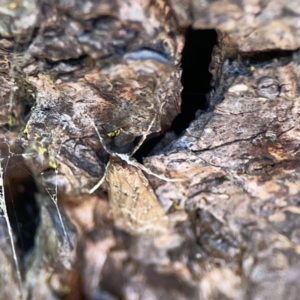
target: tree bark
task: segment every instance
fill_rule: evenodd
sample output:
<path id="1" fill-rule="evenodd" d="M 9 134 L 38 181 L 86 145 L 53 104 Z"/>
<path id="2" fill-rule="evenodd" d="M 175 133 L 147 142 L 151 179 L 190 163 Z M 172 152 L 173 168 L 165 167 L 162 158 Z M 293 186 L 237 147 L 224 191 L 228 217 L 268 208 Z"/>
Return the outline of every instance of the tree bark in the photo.
<path id="1" fill-rule="evenodd" d="M 0 113 L 2 164 L 6 191 L 10 178 L 21 176 L 10 167 L 14 158 L 22 154 L 38 186 L 36 196 L 41 218 L 33 250 L 27 254 L 18 249 L 22 280 L 19 286 L 5 221 L 1 225 L 1 265 L 6 266 L 5 275 L 0 281 L 1 294 L 17 300 L 19 290 L 24 299 L 286 299 L 298 299 L 299 292 L 300 196 L 299 174 L 299 62 L 297 18 L 300 12 L 296 1 L 266 1 L 262 4 L 249 1 L 133 1 L 46 1 L 5 1 L 0 9 Z M 197 29 L 214 28 L 218 30 L 218 45 L 214 48 L 210 70 L 213 76 L 207 110 L 195 112 L 195 119 L 179 137 L 168 132 L 173 120 L 179 114 L 181 101 L 180 62 L 185 29 L 190 25 Z M 141 164 L 131 157 L 144 140 L 165 133 L 164 138 Z M 6 198 L 8 207 L 12 205 Z"/>

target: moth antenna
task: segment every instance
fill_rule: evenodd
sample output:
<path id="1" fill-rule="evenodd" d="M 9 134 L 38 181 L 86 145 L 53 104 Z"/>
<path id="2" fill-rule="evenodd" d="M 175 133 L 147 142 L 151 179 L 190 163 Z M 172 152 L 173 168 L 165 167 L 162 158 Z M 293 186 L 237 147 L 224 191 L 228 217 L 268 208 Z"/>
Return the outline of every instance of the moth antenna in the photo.
<path id="1" fill-rule="evenodd" d="M 141 139 L 130 154 L 127 154 L 127 156 L 132 156 L 141 146 L 149 134 L 152 126 L 153 125 L 156 118 L 156 115 L 155 115 L 147 129 L 147 130 L 145 134 L 144 133 Z M 98 129 L 95 124 L 93 120 L 88 116 L 88 117 L 92 124 L 103 147 L 106 152 L 112 155 L 118 153 L 114 153 L 107 148 L 104 143 L 103 139 L 100 134 Z"/>
<path id="2" fill-rule="evenodd" d="M 143 165 L 131 159 L 130 158 L 129 156 L 125 154 L 115 153 L 118 157 L 125 161 L 130 165 L 132 165 L 148 174 L 156 177 L 162 180 L 169 182 L 180 182 L 185 180 L 186 179 L 178 178 L 174 179 L 166 177 L 165 176 L 154 173 L 147 168 Z"/>
<path id="3" fill-rule="evenodd" d="M 132 151 L 128 156 L 132 156 L 141 146 L 149 134 L 152 126 L 154 123 L 156 119 L 156 114 L 155 114 L 150 124 L 147 129 L 146 133 L 144 133 L 141 139 L 134 149 Z"/>
<path id="4" fill-rule="evenodd" d="M 154 173 L 147 168 L 143 165 L 137 162 L 133 161 L 131 161 L 132 165 L 133 165 L 148 174 L 156 177 L 162 180 L 169 182 L 177 182 L 184 181 L 184 179 L 176 178 L 169 178 L 162 175 L 161 175 Z"/>
<path id="5" fill-rule="evenodd" d="M 95 190 L 97 190 L 102 184 L 106 176 L 108 168 L 110 164 L 110 159 L 106 166 L 104 175 L 102 177 L 99 181 L 93 188 L 89 190 L 89 194 L 91 194 L 95 192 Z"/>
<path id="6" fill-rule="evenodd" d="M 88 117 L 90 120 L 92 124 L 92 125 L 94 128 L 101 143 L 105 151 L 110 154 L 114 154 L 105 146 L 103 139 L 100 134 L 97 127 L 96 126 L 93 120 L 88 116 Z"/>
<path id="7" fill-rule="evenodd" d="M 113 153 L 106 147 L 100 134 L 93 120 L 88 116 L 92 124 L 103 147 L 106 152 L 113 156 L 113 155 L 117 156 L 128 163 L 130 165 L 132 165 L 148 174 L 156 177 L 162 180 L 170 182 L 177 182 L 185 180 L 183 179 L 174 179 L 165 177 L 165 176 L 154 173 L 147 168 L 141 164 L 130 159 L 131 156 L 138 150 L 145 140 L 150 132 L 151 128 L 154 123 L 156 119 L 156 115 L 155 115 L 152 120 L 148 127 L 147 131 L 143 135 L 140 141 L 139 142 L 130 154 Z M 104 180 L 106 176 L 108 168 L 110 164 L 110 160 L 106 166 L 105 171 L 105 172 L 101 179 L 99 181 L 93 188 L 89 190 L 90 195 L 91 194 L 100 187 Z"/>

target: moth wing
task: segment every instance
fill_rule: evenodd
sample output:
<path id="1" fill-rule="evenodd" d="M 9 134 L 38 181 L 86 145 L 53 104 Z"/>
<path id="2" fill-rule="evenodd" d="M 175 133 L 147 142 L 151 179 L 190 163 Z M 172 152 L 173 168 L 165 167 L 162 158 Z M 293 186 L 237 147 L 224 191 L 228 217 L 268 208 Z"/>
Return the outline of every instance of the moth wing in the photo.
<path id="1" fill-rule="evenodd" d="M 116 226 L 136 235 L 141 234 L 152 234 L 163 233 L 167 231 L 169 222 L 164 210 L 158 201 L 153 191 L 153 190 L 143 172 L 135 167 L 130 165 L 118 158 L 111 159 L 106 176 L 109 186 L 109 198 L 112 211 Z"/>

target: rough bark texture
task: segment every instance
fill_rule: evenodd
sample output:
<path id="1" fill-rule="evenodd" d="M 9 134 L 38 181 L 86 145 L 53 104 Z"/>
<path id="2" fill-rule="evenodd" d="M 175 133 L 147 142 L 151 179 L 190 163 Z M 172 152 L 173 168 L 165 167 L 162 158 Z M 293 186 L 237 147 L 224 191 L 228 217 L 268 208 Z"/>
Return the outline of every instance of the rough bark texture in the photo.
<path id="1" fill-rule="evenodd" d="M 19 250 L 23 285 L 19 287 L 5 222 L 1 222 L 0 237 L 1 241 L 0 264 L 6 267 L 0 278 L 0 293 L 4 299 L 17 299 L 20 290 L 25 299 L 298 299 L 300 268 L 300 191 L 299 142 L 300 137 L 299 54 L 295 49 L 299 47 L 298 19 L 300 14 L 298 1 L 179 1 L 44 1 L 0 1 L 0 147 L 5 179 L 21 176 L 12 166 L 21 163 L 21 144 L 26 150 L 24 156 L 40 190 L 36 195 L 40 213 L 40 223 L 33 250 L 25 254 Z M 196 28 L 214 28 L 218 30 L 219 41 L 213 52 L 210 70 L 213 76 L 208 110 L 195 112 L 195 119 L 180 137 L 168 133 L 141 165 L 129 157 L 146 136 L 165 133 L 180 110 L 180 57 L 183 45 L 183 29 L 190 25 Z M 147 229 L 152 219 L 160 234 L 151 234 L 151 230 L 138 231 L 140 221 Z M 105 179 L 95 194 L 88 194 L 101 178 Z"/>
<path id="2" fill-rule="evenodd" d="M 299 2 L 296 0 L 287 1 L 283 0 L 252 1 L 248 0 L 202 0 L 169 0 L 171 5 L 178 18 L 179 24 L 183 26 L 191 25 L 195 28 L 199 29 L 214 28 L 226 32 L 233 44 L 235 44 L 240 51 L 245 52 L 262 51 L 279 50 L 294 50 L 299 48 L 300 42 L 299 20 L 300 11 Z"/>

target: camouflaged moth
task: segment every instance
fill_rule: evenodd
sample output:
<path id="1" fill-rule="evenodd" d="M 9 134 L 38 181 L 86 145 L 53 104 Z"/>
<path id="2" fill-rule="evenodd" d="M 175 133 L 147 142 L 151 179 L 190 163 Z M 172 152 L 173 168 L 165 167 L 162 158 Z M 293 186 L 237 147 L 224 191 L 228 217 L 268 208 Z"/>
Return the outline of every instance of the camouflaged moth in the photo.
<path id="1" fill-rule="evenodd" d="M 89 191 L 94 192 L 102 183 L 106 178 L 109 188 L 109 199 L 113 216 L 115 221 L 116 226 L 134 235 L 163 233 L 167 231 L 169 225 L 168 218 L 163 208 L 159 202 L 151 186 L 142 171 L 155 176 L 161 179 L 171 181 L 178 181 L 178 179 L 170 179 L 160 175 L 155 174 L 142 165 L 135 161 L 130 157 L 140 146 L 145 139 L 147 135 L 146 133 L 130 155 L 126 154 L 114 153 L 103 146 L 110 155 L 110 159 L 104 175 L 95 187 Z M 93 125 L 102 145 L 104 145 L 102 138 L 94 122 L 91 120 Z M 149 131 L 154 121 L 153 119 L 149 127 Z"/>

